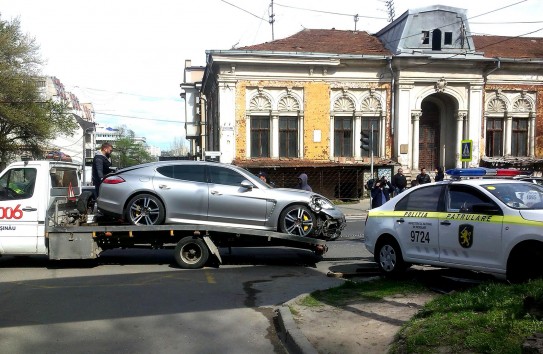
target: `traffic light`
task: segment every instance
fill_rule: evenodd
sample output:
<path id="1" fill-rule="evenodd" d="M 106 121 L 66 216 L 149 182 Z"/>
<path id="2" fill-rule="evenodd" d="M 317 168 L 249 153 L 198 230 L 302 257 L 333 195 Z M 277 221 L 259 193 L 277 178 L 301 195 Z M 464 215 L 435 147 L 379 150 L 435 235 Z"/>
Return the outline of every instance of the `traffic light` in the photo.
<path id="1" fill-rule="evenodd" d="M 362 150 L 367 151 L 369 152 L 372 148 L 372 137 L 366 132 L 362 132 L 362 136 L 360 140 L 361 141 L 361 145 Z"/>

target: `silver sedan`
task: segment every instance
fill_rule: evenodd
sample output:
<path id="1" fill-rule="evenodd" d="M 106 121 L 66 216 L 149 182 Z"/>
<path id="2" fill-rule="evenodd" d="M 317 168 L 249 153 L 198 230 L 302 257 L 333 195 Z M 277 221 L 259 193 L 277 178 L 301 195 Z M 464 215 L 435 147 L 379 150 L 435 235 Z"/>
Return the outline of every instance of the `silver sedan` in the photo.
<path id="1" fill-rule="evenodd" d="M 292 235 L 313 237 L 329 240 L 337 239 L 345 225 L 345 215 L 327 199 L 319 194 L 302 190 L 281 188 L 272 188 L 247 170 L 231 165 L 199 161 L 167 161 L 134 166 L 120 170 L 106 177 L 100 187 L 100 195 L 97 201 L 99 210 L 106 214 L 112 214 L 136 225 L 152 225 L 177 223 L 207 225 L 219 225 L 284 232 Z"/>

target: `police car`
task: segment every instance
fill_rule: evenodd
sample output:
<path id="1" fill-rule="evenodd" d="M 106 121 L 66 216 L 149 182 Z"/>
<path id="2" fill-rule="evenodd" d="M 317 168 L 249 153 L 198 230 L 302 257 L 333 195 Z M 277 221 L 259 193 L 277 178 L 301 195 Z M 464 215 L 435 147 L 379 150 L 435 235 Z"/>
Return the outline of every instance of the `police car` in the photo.
<path id="1" fill-rule="evenodd" d="M 453 268 L 460 268 L 488 273 L 515 281 L 543 276 L 543 186 L 536 184 L 511 179 L 519 171 L 507 169 L 500 170 L 480 168 L 447 170 L 450 180 L 417 186 L 393 198 L 382 206 L 369 211 L 364 232 L 366 248 L 372 253 L 382 272 L 392 274 L 404 270 L 412 264 L 421 264 Z M 497 177 L 511 177 L 505 179 Z"/>

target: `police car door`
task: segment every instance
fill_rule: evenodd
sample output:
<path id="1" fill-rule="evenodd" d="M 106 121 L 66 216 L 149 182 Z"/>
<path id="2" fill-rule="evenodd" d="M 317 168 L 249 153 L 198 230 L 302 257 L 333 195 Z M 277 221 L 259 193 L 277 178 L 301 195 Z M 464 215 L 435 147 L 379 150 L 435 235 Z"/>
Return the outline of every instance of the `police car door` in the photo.
<path id="1" fill-rule="evenodd" d="M 438 261 L 439 257 L 439 229 L 438 225 L 439 221 L 439 212 L 443 207 L 442 197 L 444 185 L 429 185 L 418 188 L 409 193 L 396 204 L 394 215 L 394 228 L 400 245 L 404 252 L 406 258 L 415 259 Z"/>
<path id="2" fill-rule="evenodd" d="M 38 193 L 34 193 L 37 169 L 31 166 L 13 167 L 6 171 L 0 178 L 0 253 L 13 254 L 30 254 L 37 253 L 38 233 L 38 211 L 40 199 Z"/>
<path id="3" fill-rule="evenodd" d="M 503 215 L 500 207 L 482 192 L 471 186 L 452 183 L 448 187 L 446 202 L 447 211 L 442 214 L 439 227 L 440 243 L 440 261 L 453 264 L 486 268 L 495 268 L 500 265 L 501 255 L 501 244 Z M 487 207 L 485 212 L 477 206 L 485 205 L 494 207 Z"/>

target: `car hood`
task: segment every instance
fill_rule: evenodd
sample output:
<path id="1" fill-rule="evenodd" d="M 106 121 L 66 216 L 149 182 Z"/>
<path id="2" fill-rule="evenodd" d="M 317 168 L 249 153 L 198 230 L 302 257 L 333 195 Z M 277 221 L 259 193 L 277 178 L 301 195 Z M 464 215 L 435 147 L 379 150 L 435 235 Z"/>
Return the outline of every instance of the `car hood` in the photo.
<path id="1" fill-rule="evenodd" d="M 520 210 L 519 212 L 523 219 L 531 221 L 536 221 L 543 222 L 543 210 Z"/>

